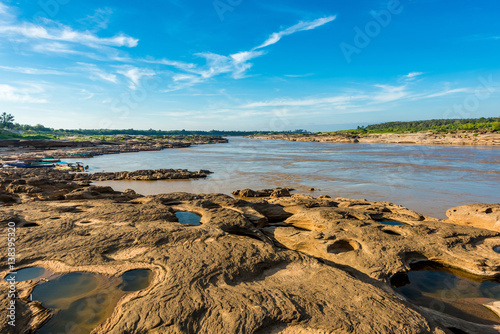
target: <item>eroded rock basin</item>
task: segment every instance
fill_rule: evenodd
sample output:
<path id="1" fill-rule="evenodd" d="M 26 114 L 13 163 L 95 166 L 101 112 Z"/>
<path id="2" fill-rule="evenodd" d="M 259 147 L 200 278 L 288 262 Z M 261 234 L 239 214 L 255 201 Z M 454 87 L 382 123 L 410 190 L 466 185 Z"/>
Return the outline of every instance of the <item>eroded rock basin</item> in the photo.
<path id="1" fill-rule="evenodd" d="M 45 268 L 41 267 L 27 267 L 29 268 L 25 268 L 21 269 L 14 273 L 8 275 L 3 279 L 9 279 L 14 276 L 16 282 L 18 282 L 32 280 L 40 278 L 44 276 L 46 276 L 47 272 Z"/>
<path id="2" fill-rule="evenodd" d="M 120 278 L 110 278 L 104 275 L 85 272 L 76 272 L 63 275 L 44 283 L 40 284 L 33 289 L 32 296 L 33 300 L 40 301 L 44 307 L 52 309 L 54 313 L 51 319 L 35 333 L 39 334 L 60 333 L 89 333 L 111 315 L 119 299 L 127 293 L 144 289 L 151 283 L 152 271 L 148 269 L 139 269 L 125 272 Z"/>
<path id="3" fill-rule="evenodd" d="M 396 291 L 407 298 L 411 303 L 439 312 L 448 314 L 460 319 L 482 324 L 500 324 L 500 317 L 490 309 L 496 301 L 500 300 L 500 279 L 479 277 L 456 269 L 445 267 L 436 263 L 426 261 L 413 264 L 407 275 L 402 273 L 394 275 L 391 280 Z"/>
<path id="4" fill-rule="evenodd" d="M 201 217 L 197 214 L 190 212 L 180 211 L 175 213 L 176 216 L 179 222 L 179 223 L 187 225 L 201 225 L 200 221 Z"/>

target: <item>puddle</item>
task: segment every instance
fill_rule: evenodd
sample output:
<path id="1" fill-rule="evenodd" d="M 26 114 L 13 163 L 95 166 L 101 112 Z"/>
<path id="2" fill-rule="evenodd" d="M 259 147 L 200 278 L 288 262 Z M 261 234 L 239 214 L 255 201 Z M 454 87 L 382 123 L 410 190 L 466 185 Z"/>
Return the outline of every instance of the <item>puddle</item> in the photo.
<path id="1" fill-rule="evenodd" d="M 377 221 L 377 222 L 385 225 L 394 226 L 403 226 L 407 224 L 405 224 L 400 222 L 387 220 L 385 221 Z"/>
<path id="2" fill-rule="evenodd" d="M 104 275 L 82 272 L 77 272 L 63 275 L 34 287 L 31 298 L 41 302 L 43 306 L 52 309 L 53 315 L 47 323 L 35 333 L 39 334 L 62 333 L 77 333 L 82 334 L 89 333 L 111 315 L 119 299 L 128 292 L 141 290 L 149 285 L 153 271 L 146 269 L 128 271 L 118 278 L 110 278 Z"/>
<path id="3" fill-rule="evenodd" d="M 120 285 L 121 291 L 138 291 L 146 288 L 149 286 L 152 276 L 152 271 L 148 269 L 139 269 L 137 270 L 133 270 L 125 272 L 122 276 L 122 282 Z"/>
<path id="4" fill-rule="evenodd" d="M 200 225 L 201 216 L 191 212 L 176 212 L 175 214 L 178 219 L 179 223 L 190 225 Z"/>
<path id="5" fill-rule="evenodd" d="M 493 248 L 494 251 L 498 253 L 500 253 L 500 246 L 497 246 Z"/>
<path id="6" fill-rule="evenodd" d="M 394 275 L 391 279 L 391 283 L 396 291 L 415 304 L 465 320 L 482 324 L 500 324 L 500 318 L 483 305 L 500 299 L 500 279 L 488 279 L 477 276 L 455 269 L 447 268 L 433 262 L 421 262 L 412 265 L 408 275 L 401 273 Z"/>
<path id="7" fill-rule="evenodd" d="M 4 278 L 6 279 L 11 277 L 15 277 L 15 281 L 19 282 L 22 281 L 35 280 L 33 279 L 41 278 L 46 272 L 45 268 L 41 267 L 30 267 L 28 268 L 21 269 L 16 272 L 16 273 L 9 274 Z"/>

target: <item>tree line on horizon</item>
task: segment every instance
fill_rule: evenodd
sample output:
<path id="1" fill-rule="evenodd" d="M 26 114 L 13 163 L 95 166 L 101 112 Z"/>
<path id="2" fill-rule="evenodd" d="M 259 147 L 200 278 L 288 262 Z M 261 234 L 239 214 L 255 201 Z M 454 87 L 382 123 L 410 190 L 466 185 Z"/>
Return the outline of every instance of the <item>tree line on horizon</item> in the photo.
<path id="1" fill-rule="evenodd" d="M 354 130 L 343 130 L 338 132 L 372 133 L 384 133 L 419 132 L 431 131 L 440 132 L 467 131 L 500 131 L 500 117 L 480 117 L 482 118 L 459 119 L 439 119 L 415 121 L 403 122 L 398 121 L 381 123 L 365 126 L 359 126 Z"/>
<path id="2" fill-rule="evenodd" d="M 0 139 L 17 138 L 50 139 L 67 136 L 98 136 L 121 135 L 169 136 L 190 136 L 197 135 L 220 136 L 241 136 L 275 134 L 306 134 L 310 132 L 300 129 L 289 131 L 231 131 L 213 130 L 207 131 L 185 130 L 157 130 L 151 129 L 147 130 L 125 129 L 57 129 L 46 127 L 40 124 L 32 125 L 14 123 L 14 116 L 3 112 L 0 116 L 0 124 L 4 130 L 1 130 Z M 458 119 L 439 119 L 403 122 L 399 121 L 381 123 L 364 126 L 358 126 L 357 129 L 335 131 L 335 133 L 351 133 L 355 134 L 374 133 L 392 133 L 415 132 L 429 131 L 442 132 L 465 131 L 500 131 L 500 117 L 480 117 L 482 118 Z"/>
<path id="3" fill-rule="evenodd" d="M 34 125 L 14 123 L 14 116 L 5 112 L 0 115 L 0 123 L 3 129 L 14 130 L 10 133 L 1 132 L 0 139 L 8 139 L 5 137 L 16 138 L 20 138 L 25 135 L 42 139 L 45 137 L 48 139 L 60 136 L 96 136 L 119 135 L 134 135 L 157 136 L 173 135 L 180 136 L 206 135 L 209 136 L 245 136 L 261 134 L 292 133 L 307 133 L 306 130 L 300 129 L 289 131 L 235 131 L 213 130 L 208 131 L 188 130 L 156 130 L 152 129 L 144 130 L 137 130 L 132 128 L 128 129 L 54 129 L 40 124 Z"/>

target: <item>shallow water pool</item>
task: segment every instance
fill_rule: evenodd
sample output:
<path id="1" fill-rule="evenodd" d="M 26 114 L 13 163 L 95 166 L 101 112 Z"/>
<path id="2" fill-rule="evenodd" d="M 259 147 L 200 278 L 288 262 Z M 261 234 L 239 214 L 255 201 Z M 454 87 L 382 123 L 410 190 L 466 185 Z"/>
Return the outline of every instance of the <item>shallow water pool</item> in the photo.
<path id="1" fill-rule="evenodd" d="M 77 333 L 82 334 L 89 333 L 111 315 L 120 298 L 129 292 L 143 289 L 149 285 L 152 277 L 152 271 L 148 269 L 126 271 L 120 278 L 112 278 L 99 274 L 83 272 L 77 272 L 63 275 L 35 287 L 32 293 L 33 300 L 40 301 L 43 306 L 53 310 L 53 316 L 36 334 L 65 333 Z"/>
<path id="2" fill-rule="evenodd" d="M 400 274 L 394 275 L 391 282 L 396 291 L 407 298 L 412 303 L 469 321 L 484 324 L 500 324 L 500 318 L 484 305 L 494 301 L 500 300 L 500 281 L 496 279 L 487 279 L 455 269 L 444 267 L 438 264 L 430 262 L 421 262 L 411 266 L 411 270 L 407 276 Z"/>
<path id="3" fill-rule="evenodd" d="M 42 277 L 46 272 L 45 268 L 41 267 L 28 267 L 30 268 L 25 268 L 21 269 L 14 273 L 12 273 L 6 276 L 5 279 L 12 277 L 15 277 L 15 281 L 20 282 L 20 281 L 24 281 L 33 280 Z"/>
<path id="4" fill-rule="evenodd" d="M 175 214 L 178 219 L 180 223 L 188 225 L 200 225 L 201 216 L 191 212 L 176 212 Z"/>

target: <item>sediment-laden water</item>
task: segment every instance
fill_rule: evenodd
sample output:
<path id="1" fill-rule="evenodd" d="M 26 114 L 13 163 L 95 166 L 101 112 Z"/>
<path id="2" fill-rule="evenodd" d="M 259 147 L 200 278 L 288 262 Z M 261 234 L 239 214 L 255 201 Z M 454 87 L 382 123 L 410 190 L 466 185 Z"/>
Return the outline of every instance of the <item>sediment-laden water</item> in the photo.
<path id="1" fill-rule="evenodd" d="M 34 288 L 32 295 L 33 300 L 40 301 L 44 307 L 52 309 L 54 313 L 50 320 L 35 333 L 40 334 L 65 333 L 78 333 L 82 334 L 89 333 L 111 315 L 118 301 L 124 294 L 145 289 L 150 283 L 152 276 L 152 271 L 147 269 L 139 269 L 125 272 L 121 277 L 111 279 L 107 276 L 85 272 L 69 273 L 40 284 Z"/>
<path id="2" fill-rule="evenodd" d="M 198 193 L 230 193 L 237 189 L 249 188 L 256 189 L 280 187 L 292 187 L 303 193 L 308 193 L 310 187 L 319 188 L 313 195 L 326 194 L 337 197 L 366 198 L 370 200 L 383 200 L 400 204 L 427 215 L 444 218 L 447 208 L 465 204 L 483 202 L 488 203 L 500 201 L 500 189 L 494 185 L 500 184 L 500 147 L 431 146 L 392 144 L 352 144 L 297 142 L 249 139 L 233 137 L 228 144 L 204 145 L 181 149 L 99 156 L 91 159 L 78 159 L 91 166 L 91 171 L 130 171 L 142 169 L 183 168 L 191 170 L 206 169 L 213 171 L 213 175 L 203 180 L 161 181 L 150 182 L 136 181 L 105 181 L 97 184 L 110 185 L 117 190 L 133 189 L 142 194 L 154 194 L 179 191 Z"/>

